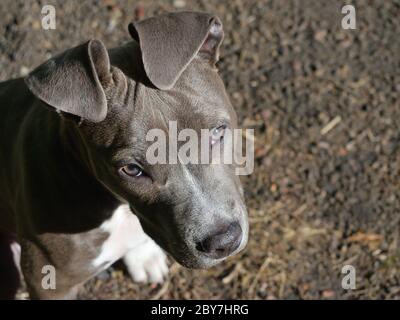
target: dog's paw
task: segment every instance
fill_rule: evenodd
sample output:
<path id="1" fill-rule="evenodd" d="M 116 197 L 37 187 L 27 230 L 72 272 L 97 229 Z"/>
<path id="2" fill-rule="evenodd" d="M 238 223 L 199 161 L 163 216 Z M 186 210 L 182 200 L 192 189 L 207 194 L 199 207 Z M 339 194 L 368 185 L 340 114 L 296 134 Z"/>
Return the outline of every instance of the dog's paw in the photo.
<path id="1" fill-rule="evenodd" d="M 152 240 L 148 239 L 146 242 L 131 250 L 125 255 L 123 259 L 132 278 L 135 282 L 148 283 L 162 283 L 168 275 L 167 257 L 160 247 Z"/>

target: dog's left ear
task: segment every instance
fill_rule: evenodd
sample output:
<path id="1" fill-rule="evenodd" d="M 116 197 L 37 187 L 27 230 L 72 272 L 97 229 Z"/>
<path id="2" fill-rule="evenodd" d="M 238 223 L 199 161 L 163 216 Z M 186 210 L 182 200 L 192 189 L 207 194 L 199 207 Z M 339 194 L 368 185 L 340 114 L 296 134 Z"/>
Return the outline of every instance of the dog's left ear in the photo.
<path id="1" fill-rule="evenodd" d="M 112 82 L 112 75 L 110 71 L 110 62 L 107 50 L 101 41 L 97 40 L 91 40 L 83 44 L 62 53 L 49 60 L 35 69 L 25 78 L 25 82 L 32 93 L 38 98 L 56 109 L 82 118 L 94 122 L 100 122 L 107 116 L 107 102 L 104 89 Z"/>
<path id="2" fill-rule="evenodd" d="M 148 78 L 157 88 L 164 90 L 171 89 L 181 74 L 196 55 L 198 55 L 207 60 L 213 67 L 219 58 L 219 48 L 223 38 L 223 30 L 221 21 L 215 16 L 205 13 L 182 11 L 162 15 L 146 19 L 129 25 L 129 31 L 132 37 L 139 43 L 141 51 L 144 68 Z"/>

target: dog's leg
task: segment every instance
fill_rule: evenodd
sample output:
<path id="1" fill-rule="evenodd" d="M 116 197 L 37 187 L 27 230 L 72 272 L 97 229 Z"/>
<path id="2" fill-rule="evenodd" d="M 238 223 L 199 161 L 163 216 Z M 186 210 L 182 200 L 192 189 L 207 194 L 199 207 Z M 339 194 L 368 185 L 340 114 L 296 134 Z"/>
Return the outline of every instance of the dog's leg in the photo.
<path id="1" fill-rule="evenodd" d="M 162 283 L 165 279 L 168 273 L 167 257 L 160 247 L 150 238 L 146 234 L 144 241 L 125 255 L 123 259 L 131 276 L 135 282 L 139 282 Z"/>
<path id="2" fill-rule="evenodd" d="M 57 300 L 66 299 L 76 299 L 77 294 L 80 286 L 76 281 L 71 281 L 71 277 L 68 273 L 68 270 L 64 270 L 62 267 L 58 268 L 49 261 L 49 257 L 47 249 L 39 241 L 35 242 L 27 239 L 21 239 L 21 268 L 27 287 L 31 299 Z"/>
<path id="3" fill-rule="evenodd" d="M 146 235 L 137 217 L 131 213 L 129 209 L 128 209 L 131 215 L 132 227 L 131 232 L 137 234 L 132 242 L 131 249 L 124 255 L 123 259 L 132 278 L 136 282 L 140 282 L 144 283 L 148 282 L 153 283 L 161 283 L 166 277 L 168 273 L 167 257 L 163 251 L 150 237 Z"/>

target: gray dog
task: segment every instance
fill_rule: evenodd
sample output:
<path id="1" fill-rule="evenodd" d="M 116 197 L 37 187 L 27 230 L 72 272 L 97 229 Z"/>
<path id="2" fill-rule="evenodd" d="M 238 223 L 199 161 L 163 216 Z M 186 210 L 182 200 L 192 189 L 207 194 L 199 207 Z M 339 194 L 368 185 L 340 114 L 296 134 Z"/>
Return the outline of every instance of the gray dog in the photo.
<path id="1" fill-rule="evenodd" d="M 183 265 L 190 268 L 207 268 L 238 252 L 246 245 L 248 234 L 247 212 L 244 204 L 242 187 L 232 165 L 148 164 L 145 155 L 149 144 L 144 137 L 151 128 L 166 128 L 169 120 L 177 121 L 178 129 L 189 128 L 199 131 L 203 128 L 214 130 L 218 138 L 217 143 L 223 143 L 223 128 L 236 128 L 237 119 L 216 68 L 223 32 L 220 19 L 206 13 L 179 12 L 146 19 L 128 26 L 133 41 L 108 51 L 100 41 L 93 40 L 61 53 L 38 67 L 25 78 L 0 83 L 0 238 L 11 243 L 14 249 L 21 252 L 21 269 L 32 298 L 49 299 L 74 298 L 80 285 L 122 257 L 135 281 L 162 282 L 168 271 L 164 249 Z M 53 266 L 56 273 L 56 286 L 48 288 L 42 285 L 44 266 Z"/>

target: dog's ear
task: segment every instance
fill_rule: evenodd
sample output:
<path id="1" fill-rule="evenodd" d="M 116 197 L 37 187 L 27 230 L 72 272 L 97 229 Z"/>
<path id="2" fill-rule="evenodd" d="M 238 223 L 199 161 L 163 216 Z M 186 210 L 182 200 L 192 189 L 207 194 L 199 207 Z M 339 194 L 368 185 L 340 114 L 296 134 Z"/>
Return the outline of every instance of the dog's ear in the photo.
<path id="1" fill-rule="evenodd" d="M 102 42 L 98 40 L 91 40 L 86 43 L 66 51 L 56 56 L 38 67 L 29 74 L 25 79 L 26 84 L 34 95 L 56 109 L 82 118 L 94 122 L 100 122 L 106 117 L 107 111 L 107 102 L 104 89 L 112 82 L 112 76 L 110 70 L 110 60 L 106 49 Z"/>
<path id="2" fill-rule="evenodd" d="M 139 43 L 142 55 L 143 64 L 148 78 L 157 88 L 164 90 L 171 89 L 181 74 L 187 66 L 197 54 L 206 59 L 214 66 L 218 59 L 219 55 L 219 48 L 223 38 L 222 22 L 216 17 L 206 13 L 192 12 L 183 11 L 179 12 L 170 13 L 146 19 L 129 25 L 129 31 L 132 37 Z"/>

